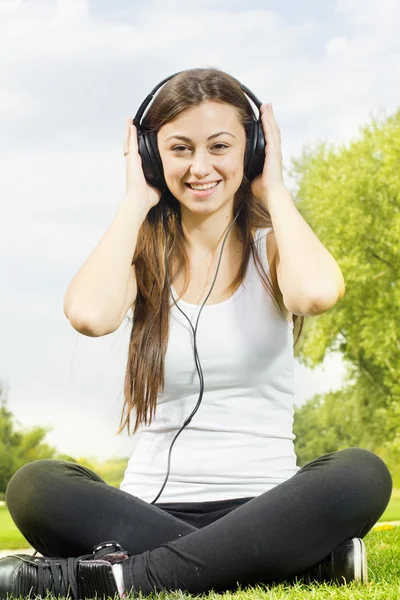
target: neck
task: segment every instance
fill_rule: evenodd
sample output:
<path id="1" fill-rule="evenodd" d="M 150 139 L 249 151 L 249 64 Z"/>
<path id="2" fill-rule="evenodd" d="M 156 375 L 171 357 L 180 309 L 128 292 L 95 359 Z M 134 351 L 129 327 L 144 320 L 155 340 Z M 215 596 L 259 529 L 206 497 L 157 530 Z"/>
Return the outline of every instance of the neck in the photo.
<path id="1" fill-rule="evenodd" d="M 185 237 L 186 244 L 190 255 L 202 260 L 212 259 L 215 255 L 220 252 L 224 239 L 229 227 L 234 219 L 233 211 L 228 209 L 223 212 L 204 216 L 195 214 L 190 211 L 182 211 L 181 216 L 182 227 Z M 224 253 L 229 251 L 237 247 L 238 239 L 236 222 L 231 228 L 227 236 L 224 248 Z"/>

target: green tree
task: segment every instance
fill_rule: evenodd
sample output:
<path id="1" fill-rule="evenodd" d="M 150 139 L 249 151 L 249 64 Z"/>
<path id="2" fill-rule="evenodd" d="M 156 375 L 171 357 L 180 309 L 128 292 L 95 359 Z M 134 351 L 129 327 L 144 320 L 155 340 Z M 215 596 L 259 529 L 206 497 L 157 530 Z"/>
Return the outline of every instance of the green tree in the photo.
<path id="1" fill-rule="evenodd" d="M 14 473 L 25 464 L 36 460 L 45 459 L 60 460 L 77 463 L 90 469 L 98 474 L 106 483 L 118 488 L 123 478 L 128 458 L 113 458 L 100 462 L 95 458 L 75 457 L 68 454 L 58 452 L 56 448 L 49 445 L 44 442 L 45 437 L 52 428 L 47 428 L 36 426 L 28 430 L 16 430 L 13 414 L 7 408 L 6 387 L 0 382 L 0 498 L 3 499 L 9 481 Z"/>
<path id="2" fill-rule="evenodd" d="M 11 477 L 20 467 L 29 462 L 45 458 L 53 458 L 57 450 L 42 441 L 48 433 L 49 429 L 41 427 L 35 427 L 26 431 L 15 431 L 14 418 L 11 412 L 7 408 L 7 404 L 4 386 L 0 384 L 0 494 L 4 495 L 6 488 Z"/>
<path id="3" fill-rule="evenodd" d="M 98 465 L 97 472 L 108 484 L 118 488 L 123 479 L 126 467 L 128 462 L 128 458 L 113 458 L 109 459 Z"/>
<path id="4" fill-rule="evenodd" d="M 294 194 L 296 206 L 320 240 L 336 259 L 343 273 L 346 285 L 345 295 L 331 310 L 315 318 L 306 318 L 302 335 L 295 349 L 296 358 L 311 369 L 322 362 L 329 351 L 340 352 L 347 368 L 344 387 L 339 391 L 314 398 L 295 413 L 296 450 L 303 461 L 341 447 L 358 445 L 378 451 L 394 471 L 400 466 L 400 253 L 400 110 L 391 116 L 384 115 L 361 128 L 359 137 L 346 145 L 336 148 L 325 143 L 318 143 L 315 148 L 305 148 L 300 159 L 293 159 L 290 173 L 299 187 Z"/>

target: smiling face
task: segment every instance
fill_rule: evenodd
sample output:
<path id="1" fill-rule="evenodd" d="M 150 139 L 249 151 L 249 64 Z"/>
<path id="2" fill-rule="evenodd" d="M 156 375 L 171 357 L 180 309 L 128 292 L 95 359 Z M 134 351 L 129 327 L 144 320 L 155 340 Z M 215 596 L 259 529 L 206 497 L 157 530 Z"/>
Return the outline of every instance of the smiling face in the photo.
<path id="1" fill-rule="evenodd" d="M 196 106 L 182 111 L 178 116 L 161 127 L 157 135 L 157 140 L 166 182 L 170 191 L 180 203 L 183 218 L 186 210 L 199 215 L 209 215 L 225 207 L 233 208 L 234 195 L 242 183 L 244 171 L 244 159 L 246 139 L 244 128 L 239 119 L 235 107 L 229 104 L 207 100 Z M 210 182 L 219 182 L 215 188 L 202 192 L 192 191 L 188 183 L 201 185 Z"/>

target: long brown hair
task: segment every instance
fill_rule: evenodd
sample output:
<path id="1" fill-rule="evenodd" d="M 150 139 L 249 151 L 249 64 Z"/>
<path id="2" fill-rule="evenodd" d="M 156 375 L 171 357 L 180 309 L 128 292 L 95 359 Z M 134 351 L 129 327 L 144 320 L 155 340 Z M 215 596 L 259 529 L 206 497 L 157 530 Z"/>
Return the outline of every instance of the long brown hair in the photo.
<path id="1" fill-rule="evenodd" d="M 141 423 L 150 424 L 155 415 L 158 391 L 164 389 L 164 362 L 168 339 L 170 310 L 172 304 L 165 268 L 165 245 L 168 253 L 168 274 L 171 282 L 182 273 L 184 274 L 184 294 L 189 283 L 189 259 L 185 245 L 185 239 L 181 223 L 180 204 L 167 188 L 158 204 L 150 209 L 140 229 L 132 262 L 134 264 L 138 291 L 134 305 L 132 326 L 124 387 L 124 404 L 118 434 L 127 426 L 129 435 L 131 411 L 135 410 L 136 420 L 133 433 L 137 431 Z M 228 74 L 216 68 L 197 68 L 184 71 L 176 75 L 163 86 L 155 97 L 142 122 L 153 131 L 157 131 L 184 110 L 208 100 L 224 102 L 235 107 L 240 121 L 246 130 L 248 125 L 254 118 L 250 103 L 237 82 Z M 278 303 L 273 286 L 264 270 L 254 246 L 253 229 L 272 227 L 270 214 L 262 203 L 251 192 L 249 180 L 245 176 L 234 198 L 234 215 L 240 212 L 235 224 L 237 236 L 243 244 L 244 252 L 242 263 L 235 278 L 230 287 L 234 290 L 244 278 L 250 254 L 254 256 L 256 266 L 265 287 L 270 294 L 283 318 L 287 321 Z M 300 322 L 295 346 L 299 338 L 303 327 L 304 317 L 293 315 L 294 327 Z M 163 207 L 165 211 L 164 218 L 167 240 L 162 221 Z"/>

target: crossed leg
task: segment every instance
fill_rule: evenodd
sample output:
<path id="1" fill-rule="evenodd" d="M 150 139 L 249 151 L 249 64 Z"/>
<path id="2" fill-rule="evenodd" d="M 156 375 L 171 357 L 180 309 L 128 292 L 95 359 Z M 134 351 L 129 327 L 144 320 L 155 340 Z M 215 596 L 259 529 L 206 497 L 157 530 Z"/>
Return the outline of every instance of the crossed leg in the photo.
<path id="1" fill-rule="evenodd" d="M 285 482 L 238 507 L 225 516 L 205 527 L 178 539 L 164 543 L 160 547 L 126 559 L 122 564 L 125 589 L 139 591 L 146 595 L 154 591 L 182 589 L 195 595 L 213 589 L 217 591 L 233 589 L 239 584 L 269 583 L 293 578 L 319 562 L 344 541 L 353 537 L 364 537 L 383 513 L 389 501 L 392 489 L 391 475 L 384 462 L 372 452 L 358 448 L 350 448 L 316 458 Z"/>
<path id="2" fill-rule="evenodd" d="M 302 572 L 320 561 L 342 542 L 352 537 L 364 537 L 385 510 L 391 495 L 392 480 L 385 463 L 373 453 L 359 448 L 350 448 L 322 456 L 309 463 L 288 480 L 256 498 L 246 499 L 238 506 L 226 507 L 225 514 L 215 513 L 215 521 L 204 527 L 199 528 L 151 504 L 106 484 L 96 473 L 77 464 L 60 461 L 42 460 L 25 465 L 12 478 L 6 491 L 6 503 L 17 526 L 35 549 L 47 556 L 77 556 L 90 553 L 94 545 L 106 540 L 116 540 L 131 555 L 122 564 L 125 587 L 149 595 L 152 591 L 181 589 L 192 593 L 232 589 L 238 584 L 265 583 L 287 579 Z"/>

